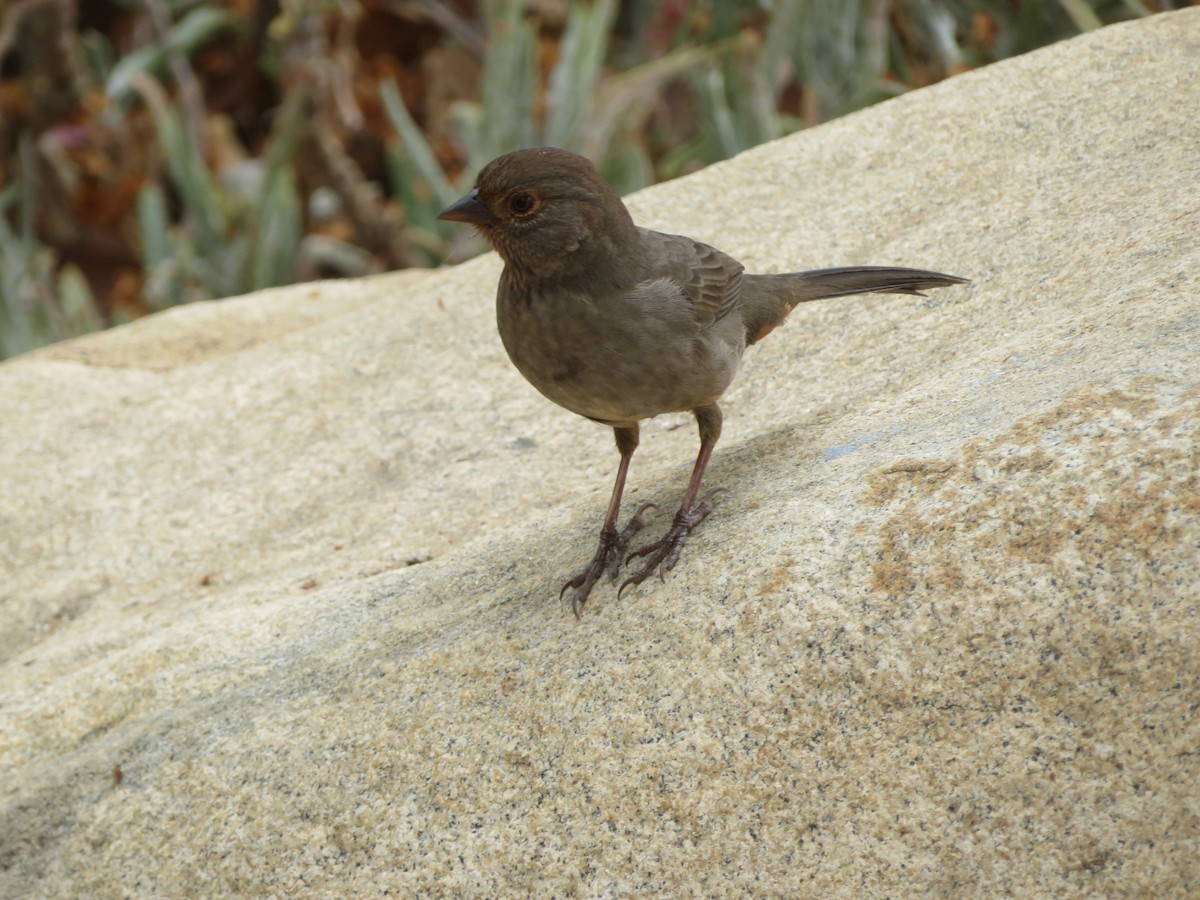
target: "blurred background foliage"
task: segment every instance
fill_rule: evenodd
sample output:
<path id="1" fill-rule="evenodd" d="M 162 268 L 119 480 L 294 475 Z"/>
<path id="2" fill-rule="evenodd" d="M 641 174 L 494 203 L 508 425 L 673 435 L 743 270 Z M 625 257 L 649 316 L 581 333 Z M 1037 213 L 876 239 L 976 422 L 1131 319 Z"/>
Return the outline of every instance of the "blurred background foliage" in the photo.
<path id="1" fill-rule="evenodd" d="M 972 68 L 1110 23 L 1172 8 L 1166 0 L 846 0 L 589 0 L 0 0 L 0 358 L 175 305 L 294 282 L 461 261 L 482 249 L 477 237 L 436 220 L 437 212 L 467 189 L 478 169 L 492 157 L 522 146 L 552 144 L 588 155 L 621 193 L 702 167 L 746 148 Z"/>

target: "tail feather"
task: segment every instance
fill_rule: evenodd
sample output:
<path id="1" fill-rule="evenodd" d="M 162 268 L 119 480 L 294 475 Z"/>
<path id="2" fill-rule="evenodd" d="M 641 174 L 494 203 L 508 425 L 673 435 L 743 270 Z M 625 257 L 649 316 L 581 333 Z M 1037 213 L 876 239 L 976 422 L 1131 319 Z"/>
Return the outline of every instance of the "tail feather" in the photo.
<path id="1" fill-rule="evenodd" d="M 749 345 L 760 340 L 783 321 L 796 305 L 816 300 L 870 293 L 892 293 L 924 296 L 923 291 L 968 282 L 963 278 L 931 271 L 897 267 L 860 266 L 833 268 L 777 275 L 747 275 L 743 277 L 741 309 Z"/>

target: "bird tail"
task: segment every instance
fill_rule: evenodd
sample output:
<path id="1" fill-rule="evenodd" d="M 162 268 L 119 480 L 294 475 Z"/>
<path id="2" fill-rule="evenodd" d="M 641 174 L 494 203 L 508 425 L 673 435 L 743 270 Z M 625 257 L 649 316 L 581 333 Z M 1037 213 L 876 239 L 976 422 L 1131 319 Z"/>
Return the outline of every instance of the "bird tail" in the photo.
<path id="1" fill-rule="evenodd" d="M 924 290 L 965 283 L 967 279 L 931 271 L 897 267 L 860 266 L 833 268 L 775 275 L 747 275 L 743 278 L 741 307 L 749 345 L 761 340 L 783 321 L 798 304 L 810 301 L 870 293 L 892 293 L 922 296 Z"/>

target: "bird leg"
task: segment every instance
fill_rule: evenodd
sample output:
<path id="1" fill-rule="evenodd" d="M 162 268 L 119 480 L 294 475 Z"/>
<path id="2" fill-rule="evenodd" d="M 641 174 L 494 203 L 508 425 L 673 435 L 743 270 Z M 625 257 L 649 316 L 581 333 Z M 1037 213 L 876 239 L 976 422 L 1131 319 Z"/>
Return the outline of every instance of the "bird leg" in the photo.
<path id="1" fill-rule="evenodd" d="M 576 575 L 565 583 L 560 591 L 560 598 L 569 589 L 574 589 L 572 608 L 577 618 L 594 585 L 611 566 L 611 579 L 615 583 L 621 560 L 621 554 L 631 537 L 644 525 L 642 514 L 648 509 L 656 507 L 653 503 L 641 504 L 623 530 L 618 531 L 617 526 L 622 496 L 630 460 L 639 442 L 639 429 L 636 424 L 631 427 L 614 427 L 617 446 L 621 456 L 613 491 L 603 525 L 600 532 L 597 551 L 590 563 Z"/>
<path id="2" fill-rule="evenodd" d="M 637 557 L 646 557 L 646 562 L 640 570 L 621 584 L 618 596 L 630 585 L 639 585 L 656 570 L 664 580 L 665 573 L 673 568 L 692 529 L 707 517 L 712 510 L 712 497 L 718 491 L 712 491 L 697 503 L 700 485 L 711 454 L 721 433 L 722 415 L 716 404 L 706 407 L 700 407 L 693 410 L 699 427 L 700 449 L 681 505 L 667 534 L 660 540 L 629 554 L 627 561 Z"/>

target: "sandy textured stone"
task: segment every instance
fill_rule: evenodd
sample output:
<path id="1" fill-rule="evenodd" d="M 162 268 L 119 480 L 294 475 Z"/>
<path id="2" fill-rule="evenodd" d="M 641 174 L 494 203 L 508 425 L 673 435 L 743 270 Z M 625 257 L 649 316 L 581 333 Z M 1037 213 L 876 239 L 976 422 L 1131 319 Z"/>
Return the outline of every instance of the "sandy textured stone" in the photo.
<path id="1" fill-rule="evenodd" d="M 712 241 L 760 271 L 855 263 L 909 264 L 963 274 L 974 283 L 922 299 L 883 297 L 809 305 L 747 356 L 709 479 L 730 488 L 670 576 L 617 599 L 604 585 L 578 624 L 556 599 L 561 581 L 590 556 L 616 458 L 609 432 L 549 406 L 508 367 L 491 322 L 497 263 L 491 257 L 445 272 L 306 286 L 167 314 L 0 365 L 0 895 L 62 897 L 374 894 L 699 895 L 1196 895 L 1200 890 L 1200 226 L 1200 9 L 1112 28 L 964 76 L 758 150 L 634 198 L 641 221 Z M 663 417 L 646 427 L 629 497 L 674 509 L 696 446 L 687 417 Z"/>

